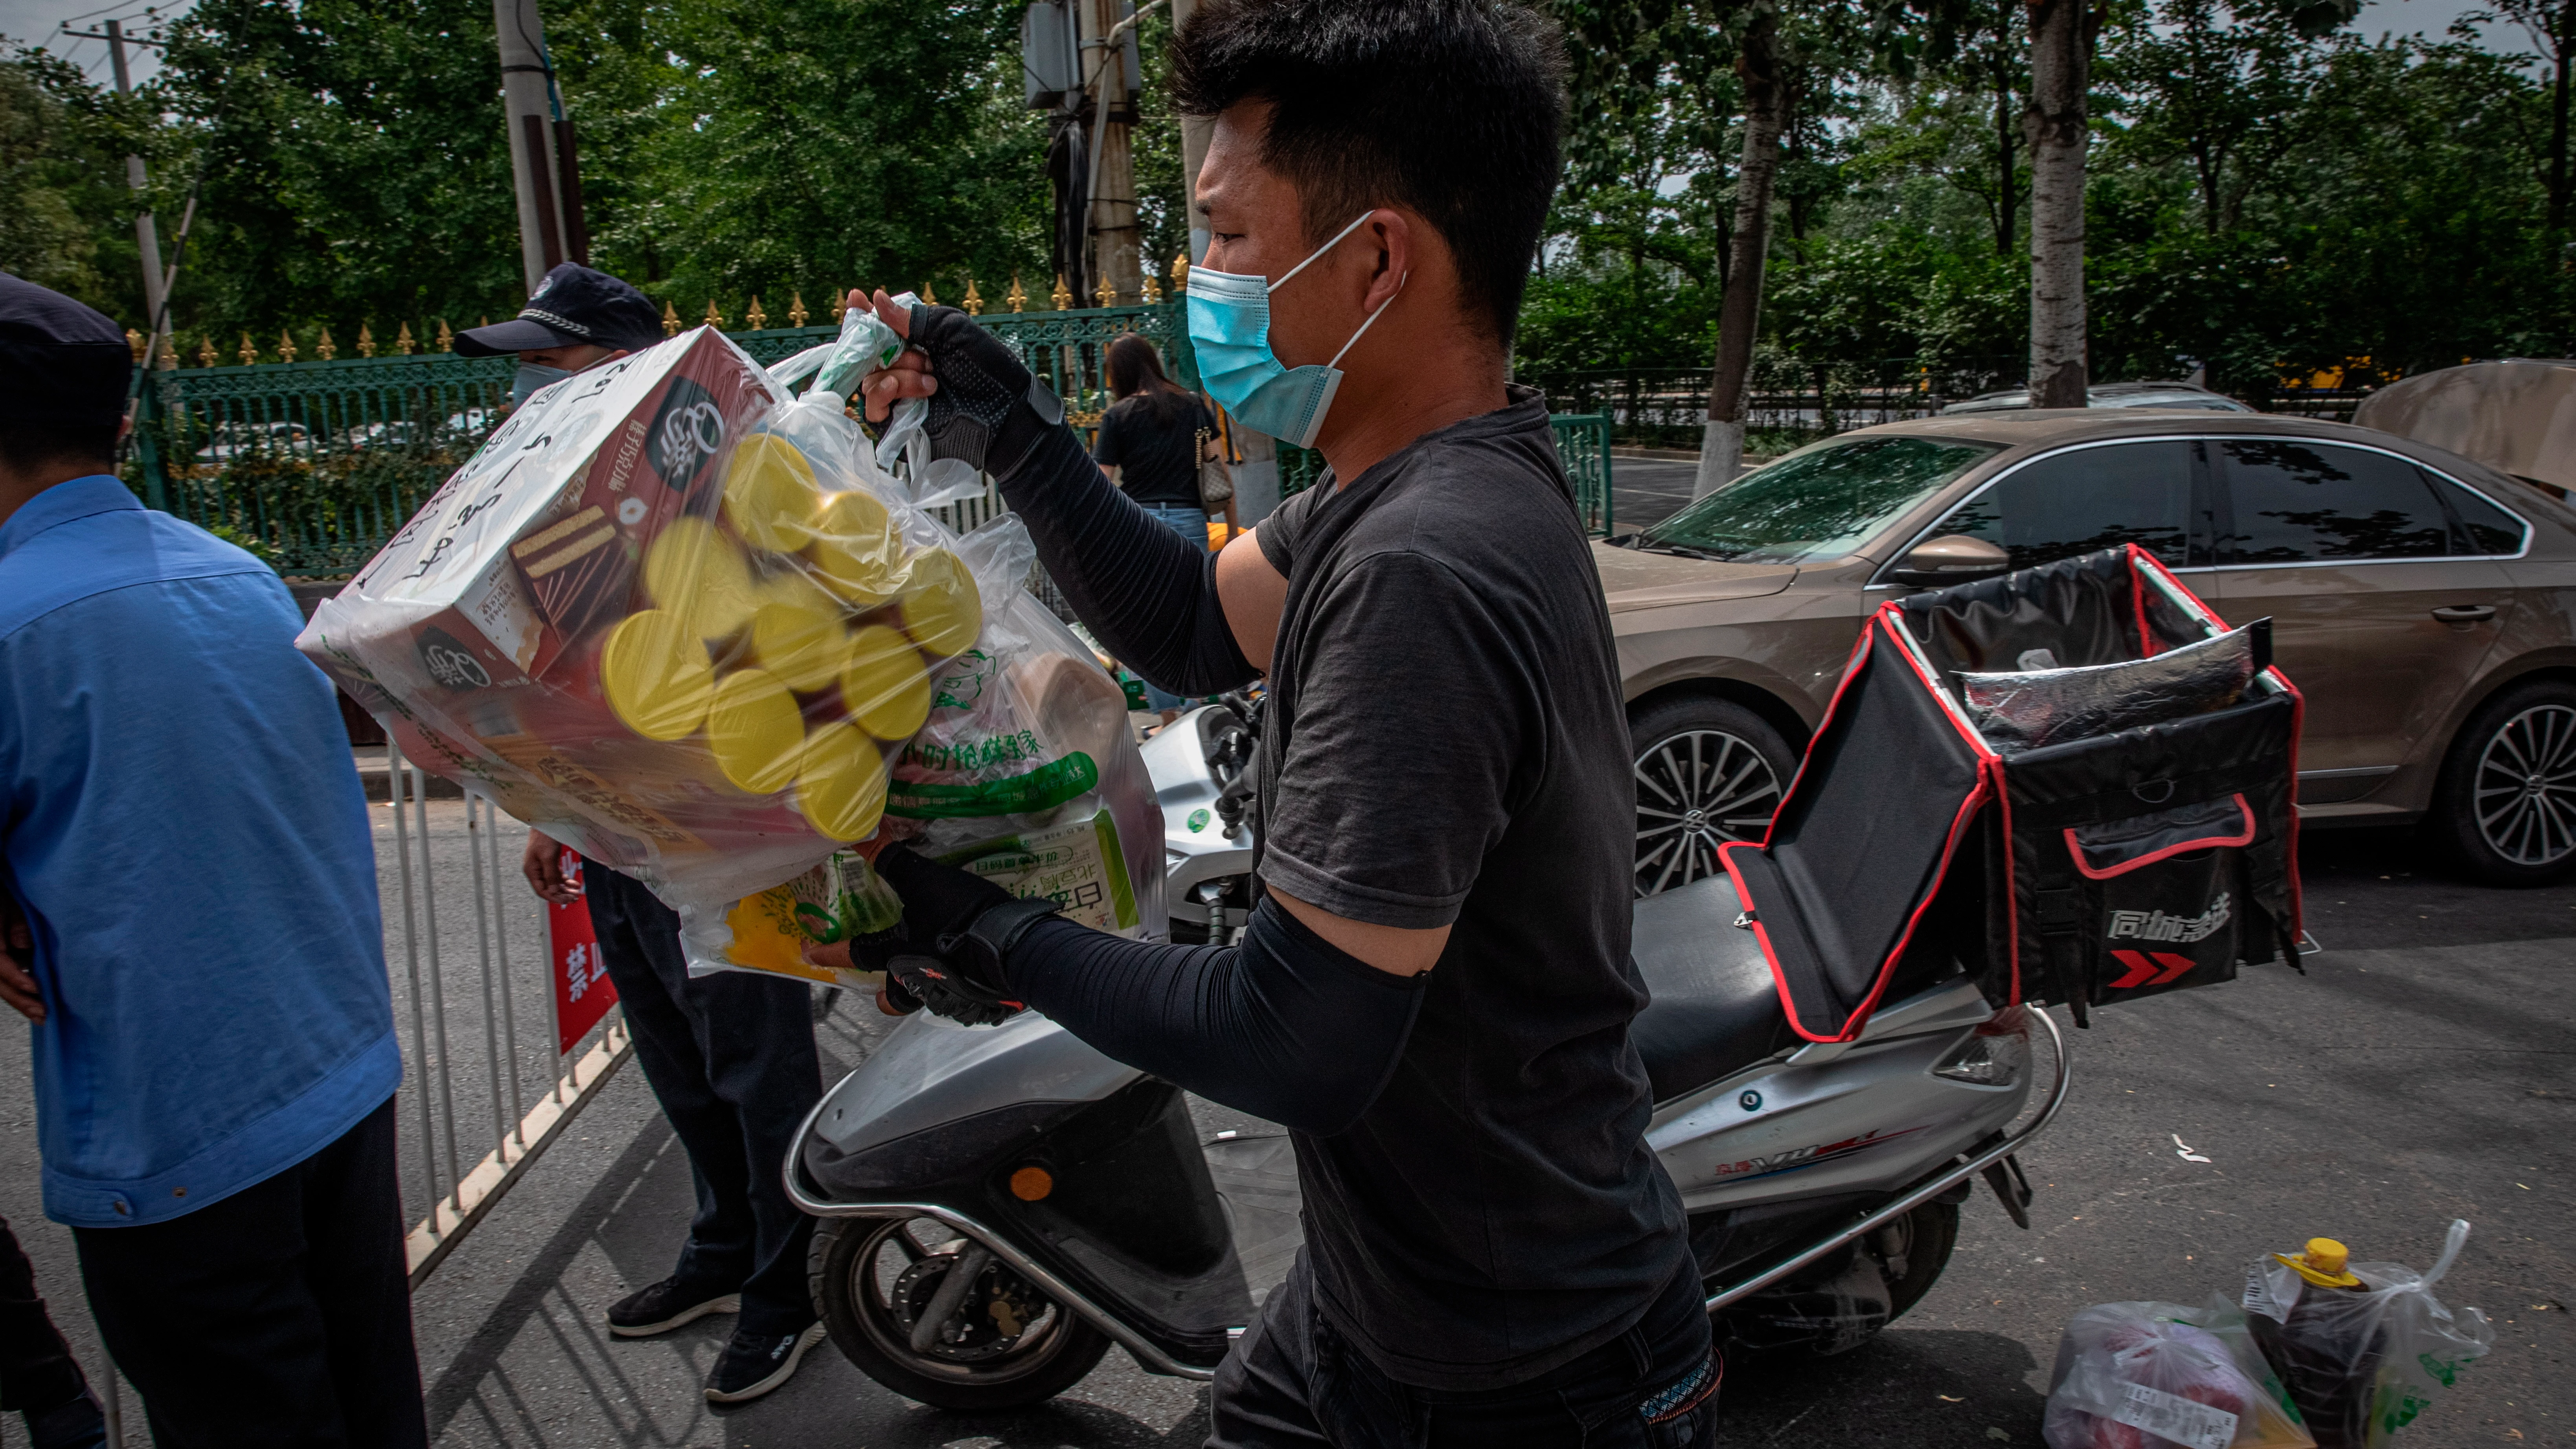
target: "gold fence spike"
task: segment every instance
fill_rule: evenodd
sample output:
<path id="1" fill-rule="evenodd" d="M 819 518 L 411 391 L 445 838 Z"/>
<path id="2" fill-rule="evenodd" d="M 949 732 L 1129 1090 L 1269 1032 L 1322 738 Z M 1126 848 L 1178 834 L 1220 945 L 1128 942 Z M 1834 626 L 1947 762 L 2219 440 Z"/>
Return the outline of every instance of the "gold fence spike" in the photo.
<path id="1" fill-rule="evenodd" d="M 1100 307 L 1105 309 L 1116 305 L 1118 294 L 1108 278 L 1104 275 L 1095 291 L 1095 296 Z"/>
<path id="2" fill-rule="evenodd" d="M 398 332 L 396 340 L 396 346 L 400 354 L 407 357 L 413 354 L 418 344 L 409 330 L 407 320 L 398 323 Z"/>
<path id="3" fill-rule="evenodd" d="M 249 333 L 245 330 L 242 334 L 241 344 L 238 353 L 242 366 L 256 365 L 258 359 L 258 353 Z"/>
<path id="4" fill-rule="evenodd" d="M 165 335 L 160 339 L 161 348 L 158 364 L 159 368 L 164 371 L 173 370 L 178 366 L 179 360 L 175 347 L 175 338 L 170 335 Z"/>
<path id="5" fill-rule="evenodd" d="M 662 327 L 666 337 L 675 335 L 680 329 L 680 323 L 673 304 L 666 299 L 662 322 Z"/>
<path id="6" fill-rule="evenodd" d="M 368 323 L 362 320 L 361 330 L 358 336 L 357 346 L 360 356 L 372 359 L 376 354 L 376 346 Z"/>
<path id="7" fill-rule="evenodd" d="M 711 298 L 708 303 L 704 321 L 705 325 L 717 327 L 721 327 L 725 324 L 726 320 L 720 312 L 715 301 Z"/>
<path id="8" fill-rule="evenodd" d="M 453 353 L 453 334 L 446 319 L 441 318 L 435 340 L 441 353 Z"/>
<path id="9" fill-rule="evenodd" d="M 1143 301 L 1148 304 L 1158 304 L 1163 300 L 1157 279 L 1150 275 L 1145 275 L 1141 282 Z"/>
<path id="10" fill-rule="evenodd" d="M 1185 291 L 1191 267 L 1186 250 L 1176 253 L 1169 270 L 1172 288 L 1176 294 Z"/>
<path id="11" fill-rule="evenodd" d="M 980 316 L 985 304 L 978 292 L 974 281 L 970 273 L 967 280 L 967 287 L 963 303 L 965 309 L 970 316 Z"/>
<path id="12" fill-rule="evenodd" d="M 487 328 L 491 325 L 489 321 L 488 315 L 483 315 L 478 322 L 478 329 Z"/>
<path id="13" fill-rule="evenodd" d="M 290 364 L 296 360 L 297 352 L 296 346 L 290 332 L 282 329 L 279 350 L 282 359 Z"/>
<path id="14" fill-rule="evenodd" d="M 1054 310 L 1061 311 L 1070 310 L 1073 298 L 1064 274 L 1060 272 L 1057 276 L 1050 297 Z"/>
<path id="15" fill-rule="evenodd" d="M 133 362 L 139 366 L 146 361 L 146 343 L 141 333 L 129 327 L 125 333 Z"/>
<path id="16" fill-rule="evenodd" d="M 765 329 L 767 325 L 767 317 L 759 302 L 756 292 L 751 298 L 750 303 L 745 315 L 745 319 L 751 329 L 758 330 Z"/>
<path id="17" fill-rule="evenodd" d="M 1019 273 L 1015 270 L 1010 288 L 1006 294 L 1005 303 L 1010 312 L 1018 313 L 1026 310 L 1027 296 Z"/>
<path id="18" fill-rule="evenodd" d="M 856 288 L 837 288 L 832 294 L 830 305 L 830 311 L 833 326 L 839 326 L 847 309 L 847 293 Z"/>
<path id="19" fill-rule="evenodd" d="M 791 291 L 791 305 L 788 314 L 791 326 L 798 328 L 804 327 L 810 314 L 801 300 L 801 291 Z"/>
<path id="20" fill-rule="evenodd" d="M 932 284 L 926 281 L 921 288 L 919 295 L 924 305 L 939 306 Z"/>
<path id="21" fill-rule="evenodd" d="M 316 351 L 321 360 L 330 361 L 336 357 L 336 349 L 328 330 L 327 323 L 320 330 Z"/>
<path id="22" fill-rule="evenodd" d="M 214 366 L 216 354 L 211 342 L 211 334 L 202 338 L 197 353 L 197 365 L 202 368 Z"/>

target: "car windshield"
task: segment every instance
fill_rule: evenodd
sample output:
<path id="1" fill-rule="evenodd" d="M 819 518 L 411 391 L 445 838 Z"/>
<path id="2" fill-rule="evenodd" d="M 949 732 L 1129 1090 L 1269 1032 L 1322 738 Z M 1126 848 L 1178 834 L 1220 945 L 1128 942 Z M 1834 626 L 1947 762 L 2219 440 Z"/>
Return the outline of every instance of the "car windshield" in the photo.
<path id="1" fill-rule="evenodd" d="M 2002 447 L 1998 444 L 1921 436 L 1869 436 L 1830 440 L 1799 451 L 1748 474 L 1641 534 L 1635 546 L 1730 561 L 1792 564 L 1848 554 L 1888 520 L 1915 505 Z"/>

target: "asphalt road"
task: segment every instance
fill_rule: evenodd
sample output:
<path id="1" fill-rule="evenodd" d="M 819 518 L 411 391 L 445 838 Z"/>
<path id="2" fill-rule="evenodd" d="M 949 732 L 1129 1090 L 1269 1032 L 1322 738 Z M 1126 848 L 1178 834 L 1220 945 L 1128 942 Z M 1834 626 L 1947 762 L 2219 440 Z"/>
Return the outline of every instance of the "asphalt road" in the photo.
<path id="1" fill-rule="evenodd" d="M 1920 1307 L 1868 1346 L 1836 1360 L 1736 1361 L 1725 1389 L 1724 1445 L 2037 1446 L 2048 1370 L 2066 1316 L 2089 1303 L 2142 1298 L 2192 1303 L 2237 1286 L 2245 1261 L 2321 1233 L 2344 1238 L 2361 1258 L 2426 1263 L 2455 1215 L 2476 1228 L 2441 1297 L 2495 1318 L 2498 1348 L 2397 1441 L 2408 1449 L 2576 1440 L 2576 1335 L 2566 1322 L 2576 1283 L 2569 1187 L 2576 1178 L 2576 886 L 2517 893 L 2474 889 L 2427 871 L 2400 834 L 2313 835 L 2304 856 L 2311 928 L 2328 949 L 2301 975 L 2260 967 L 2232 985 L 2098 1013 L 2092 1031 L 2072 1034 L 2076 1084 L 2066 1113 L 2026 1157 L 2039 1193 L 2032 1230 L 2017 1231 L 1980 1188 L 1946 1277 Z M 1120 1352 L 1051 1406 L 1005 1420 L 979 1420 L 919 1407 L 879 1389 L 825 1346 L 771 1398 L 719 1416 L 697 1392 L 722 1343 L 722 1319 L 646 1342 L 610 1341 L 599 1316 L 610 1300 L 666 1272 L 692 1203 L 685 1163 L 631 1068 L 417 1295 L 416 1316 L 435 1437 L 442 1446 L 1067 1446 L 1196 1445 L 1206 1428 L 1202 1390 L 1140 1373 Z M 44 1283 L 93 1364 L 66 1232 L 37 1220 L 30 1106 L 22 1087 L 0 1096 L 0 1208 L 28 1238 Z M 819 1030 L 830 1073 L 856 1062 L 878 1033 L 868 1010 L 845 999 Z M 23 1037 L 0 1042 L 0 1080 L 24 1082 Z M 2180 1158 L 2176 1136 L 2208 1163 Z"/>
<path id="2" fill-rule="evenodd" d="M 1696 462 L 1614 456 L 1612 463 L 1613 531 L 1622 534 L 1660 521 L 1690 501 Z"/>

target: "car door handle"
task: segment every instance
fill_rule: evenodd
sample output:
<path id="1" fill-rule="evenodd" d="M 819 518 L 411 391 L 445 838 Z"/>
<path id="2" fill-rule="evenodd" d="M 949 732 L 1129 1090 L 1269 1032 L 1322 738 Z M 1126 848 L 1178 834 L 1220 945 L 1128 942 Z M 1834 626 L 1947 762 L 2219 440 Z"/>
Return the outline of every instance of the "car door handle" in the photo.
<path id="1" fill-rule="evenodd" d="M 2479 604 L 2473 605 L 2439 606 L 2431 610 L 2433 618 L 2446 623 L 2469 623 L 2491 619 L 2497 612 L 2493 606 Z"/>

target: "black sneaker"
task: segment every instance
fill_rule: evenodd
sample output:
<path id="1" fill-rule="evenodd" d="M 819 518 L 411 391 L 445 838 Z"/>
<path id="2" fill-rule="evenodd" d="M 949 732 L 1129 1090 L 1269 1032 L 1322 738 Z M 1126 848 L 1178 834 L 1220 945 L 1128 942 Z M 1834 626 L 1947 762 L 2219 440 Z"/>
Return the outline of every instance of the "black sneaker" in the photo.
<path id="1" fill-rule="evenodd" d="M 612 1334 L 621 1337 L 646 1337 L 669 1331 L 710 1314 L 739 1312 L 739 1292 L 714 1293 L 704 1287 L 690 1287 L 668 1278 L 631 1294 L 609 1307 L 606 1315 Z"/>
<path id="2" fill-rule="evenodd" d="M 35 1449 L 104 1449 L 108 1442 L 104 1416 L 94 1397 L 85 1388 L 77 1398 L 47 1410 L 27 1410 L 22 1413 L 24 1423 Z"/>
<path id="3" fill-rule="evenodd" d="M 710 1403 L 729 1404 L 745 1402 L 764 1396 L 791 1378 L 803 1356 L 826 1337 L 826 1328 L 819 1321 L 798 1332 L 774 1335 L 755 1335 L 737 1330 L 705 1387 L 705 1397 Z"/>

